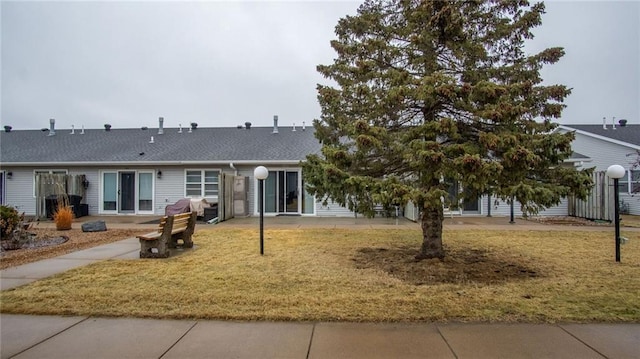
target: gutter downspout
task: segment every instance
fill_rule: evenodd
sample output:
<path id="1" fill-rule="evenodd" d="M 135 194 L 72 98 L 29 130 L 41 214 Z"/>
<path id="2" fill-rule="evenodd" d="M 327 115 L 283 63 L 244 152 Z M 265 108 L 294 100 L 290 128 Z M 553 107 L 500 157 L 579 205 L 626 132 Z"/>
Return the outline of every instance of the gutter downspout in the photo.
<path id="1" fill-rule="evenodd" d="M 231 163 L 230 161 L 229 166 L 230 168 L 234 170 L 234 176 L 238 176 L 238 171 L 235 167 L 232 161 Z"/>

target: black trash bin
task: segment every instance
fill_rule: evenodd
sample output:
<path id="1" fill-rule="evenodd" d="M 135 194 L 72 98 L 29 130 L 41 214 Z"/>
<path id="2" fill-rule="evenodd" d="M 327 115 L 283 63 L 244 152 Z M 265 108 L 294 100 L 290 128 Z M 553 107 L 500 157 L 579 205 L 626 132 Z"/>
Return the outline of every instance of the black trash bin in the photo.
<path id="1" fill-rule="evenodd" d="M 45 201 L 46 217 L 52 219 L 56 210 L 58 206 L 58 195 L 50 195 L 45 198 Z"/>
<path id="2" fill-rule="evenodd" d="M 82 196 L 76 195 L 68 195 L 69 206 L 71 206 L 75 218 L 78 218 L 82 216 L 82 213 L 80 203 L 82 199 Z"/>

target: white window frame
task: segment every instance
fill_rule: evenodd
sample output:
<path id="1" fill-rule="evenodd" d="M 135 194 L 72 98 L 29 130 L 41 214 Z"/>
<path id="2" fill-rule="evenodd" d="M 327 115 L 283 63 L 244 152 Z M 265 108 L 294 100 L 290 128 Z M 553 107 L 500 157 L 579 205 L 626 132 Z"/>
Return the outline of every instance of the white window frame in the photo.
<path id="1" fill-rule="evenodd" d="M 633 193 L 634 187 L 640 187 L 640 170 L 629 169 L 625 171 L 625 175 L 619 181 L 619 187 L 622 193 Z"/>
<path id="2" fill-rule="evenodd" d="M 220 178 L 221 170 L 217 168 L 195 168 L 191 169 L 185 169 L 184 174 L 184 191 L 183 191 L 185 198 L 207 198 L 216 199 L 219 197 L 220 183 L 219 184 Z M 195 184 L 195 182 L 188 182 L 188 172 L 200 172 L 200 182 L 198 182 L 200 186 L 200 193 L 197 195 L 191 195 L 187 193 L 187 187 L 189 183 Z M 217 189 L 215 194 L 205 194 L 205 186 L 208 184 L 214 184 L 214 182 L 205 182 L 206 177 L 205 174 L 207 172 L 217 172 L 216 181 Z"/>
<path id="3" fill-rule="evenodd" d="M 32 194 L 33 198 L 36 198 L 35 189 L 35 176 L 38 174 L 53 174 L 55 173 L 68 175 L 68 170 L 66 169 L 35 169 L 33 170 L 32 183 Z"/>
<path id="4" fill-rule="evenodd" d="M 155 197 L 156 177 L 155 171 L 151 170 L 140 170 L 136 172 L 136 192 L 135 197 L 136 202 L 135 206 L 137 214 L 155 214 L 155 202 L 156 204 Z M 141 185 L 140 176 L 141 174 L 150 174 L 152 182 L 151 183 L 151 210 L 140 210 L 140 183 Z"/>

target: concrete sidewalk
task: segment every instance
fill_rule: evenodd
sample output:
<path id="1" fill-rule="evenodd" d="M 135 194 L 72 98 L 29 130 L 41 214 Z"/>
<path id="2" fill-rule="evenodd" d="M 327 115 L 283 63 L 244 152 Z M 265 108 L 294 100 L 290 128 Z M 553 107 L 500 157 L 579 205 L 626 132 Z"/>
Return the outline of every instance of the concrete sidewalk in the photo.
<path id="1" fill-rule="evenodd" d="M 523 324 L 415 324 L 311 323 L 239 322 L 182 320 L 157 320 L 143 319 L 7 315 L 0 315 L 1 358 L 250 358 L 636 358 L 640 357 L 640 324 L 571 324 L 549 325 Z"/>

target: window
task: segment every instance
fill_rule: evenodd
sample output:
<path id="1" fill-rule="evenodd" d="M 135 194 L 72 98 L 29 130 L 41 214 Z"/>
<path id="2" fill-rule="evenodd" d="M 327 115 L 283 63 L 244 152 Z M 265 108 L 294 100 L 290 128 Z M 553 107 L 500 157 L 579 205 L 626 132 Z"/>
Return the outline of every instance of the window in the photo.
<path id="1" fill-rule="evenodd" d="M 619 179 L 618 186 L 620 193 L 633 193 L 640 192 L 640 170 L 630 170 L 625 173 L 625 176 Z"/>
<path id="2" fill-rule="evenodd" d="M 212 197 L 218 195 L 218 183 L 219 171 L 215 170 L 187 170 L 185 173 L 185 197 Z"/>
<path id="3" fill-rule="evenodd" d="M 139 173 L 138 187 L 138 211 L 153 211 L 153 173 L 148 173 Z"/>

